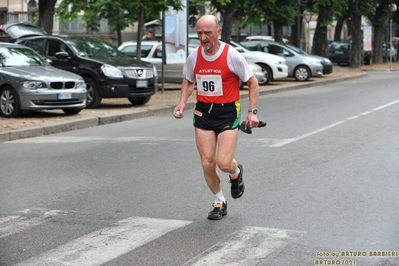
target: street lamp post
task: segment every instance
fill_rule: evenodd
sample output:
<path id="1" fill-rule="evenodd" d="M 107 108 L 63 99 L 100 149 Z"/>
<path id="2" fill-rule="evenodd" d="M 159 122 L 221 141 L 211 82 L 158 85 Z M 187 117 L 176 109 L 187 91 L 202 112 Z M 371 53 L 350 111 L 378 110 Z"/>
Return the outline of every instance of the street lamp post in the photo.
<path id="1" fill-rule="evenodd" d="M 390 61 L 390 69 L 392 66 L 392 15 L 391 13 L 390 20 L 390 45 L 389 49 Z M 390 4 L 392 13 L 396 11 L 397 9 L 397 8 L 396 4 Z"/>

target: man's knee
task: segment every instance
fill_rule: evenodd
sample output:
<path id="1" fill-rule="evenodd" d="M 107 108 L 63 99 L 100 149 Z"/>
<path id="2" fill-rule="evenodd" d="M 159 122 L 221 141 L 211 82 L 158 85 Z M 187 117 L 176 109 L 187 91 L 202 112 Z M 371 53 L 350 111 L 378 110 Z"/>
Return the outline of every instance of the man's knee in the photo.
<path id="1" fill-rule="evenodd" d="M 228 160 L 230 161 L 224 160 L 223 159 L 217 162 L 217 164 L 218 168 L 223 172 L 227 173 L 231 171 L 232 171 L 232 161 Z"/>
<path id="2" fill-rule="evenodd" d="M 216 167 L 216 163 L 213 161 L 202 161 L 202 166 L 205 172 L 206 171 L 211 171 L 215 169 Z"/>

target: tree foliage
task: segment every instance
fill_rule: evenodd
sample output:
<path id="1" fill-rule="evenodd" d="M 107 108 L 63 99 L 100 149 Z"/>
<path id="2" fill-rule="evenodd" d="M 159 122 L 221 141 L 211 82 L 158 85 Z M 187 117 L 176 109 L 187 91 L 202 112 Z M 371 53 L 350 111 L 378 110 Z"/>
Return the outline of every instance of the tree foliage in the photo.
<path id="1" fill-rule="evenodd" d="M 121 44 L 121 38 L 120 31 L 125 28 L 139 21 L 139 30 L 144 23 L 139 19 L 153 19 L 159 16 L 159 12 L 166 10 L 172 5 L 175 9 L 181 9 L 182 5 L 180 1 L 176 0 L 143 0 L 139 1 L 123 0 L 62 0 L 59 5 L 56 11 L 61 20 L 68 19 L 76 19 L 79 14 L 82 14 L 82 19 L 86 22 L 86 26 L 94 31 L 98 31 L 99 25 L 101 19 L 107 19 L 113 31 L 118 32 L 118 44 Z M 143 13 L 143 17 L 139 15 Z"/>
<path id="2" fill-rule="evenodd" d="M 374 61 L 378 63 L 382 60 L 382 44 L 387 38 L 386 34 L 389 21 L 392 17 L 393 22 L 399 22 L 399 12 L 392 13 L 391 7 L 393 3 L 399 7 L 399 0 L 266 0 L 262 1 L 254 0 L 189 0 L 189 15 L 200 15 L 205 13 L 205 8 L 212 13 L 221 12 L 223 25 L 222 40 L 229 41 L 234 28 L 250 25 L 261 26 L 266 24 L 274 27 L 275 39 L 279 42 L 283 37 L 282 26 L 292 26 L 291 41 L 299 46 L 299 38 L 302 27 L 302 13 L 307 12 L 317 13 L 317 25 L 314 36 L 312 53 L 325 56 L 325 49 L 327 45 L 327 29 L 334 21 L 336 30 L 333 40 L 340 40 L 342 29 L 346 27 L 352 39 L 351 66 L 355 67 L 362 64 L 361 56 L 362 52 L 362 19 L 366 18 L 373 25 L 373 37 Z M 113 31 L 118 33 L 118 43 L 121 42 L 120 30 L 138 22 L 138 36 L 142 36 L 143 21 L 157 19 L 161 11 L 167 10 L 170 5 L 179 10 L 182 6 L 180 0 L 143 0 L 139 1 L 123 0 L 62 0 L 56 10 L 55 8 L 56 0 L 39 0 L 39 24 L 48 34 L 52 34 L 53 24 L 53 16 L 55 11 L 62 21 L 66 19 L 72 20 L 81 15 L 87 27 L 94 31 L 99 30 L 99 23 L 102 18 L 107 19 Z"/>

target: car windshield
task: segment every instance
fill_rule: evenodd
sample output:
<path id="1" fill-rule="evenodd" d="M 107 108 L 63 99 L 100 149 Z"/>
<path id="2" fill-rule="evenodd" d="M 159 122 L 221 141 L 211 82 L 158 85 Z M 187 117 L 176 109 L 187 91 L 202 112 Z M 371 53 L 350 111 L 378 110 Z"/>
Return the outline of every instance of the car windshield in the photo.
<path id="1" fill-rule="evenodd" d="M 131 44 L 133 45 L 128 45 L 122 48 L 121 51 L 131 57 L 136 57 L 137 53 L 137 45 L 135 44 Z M 145 58 L 148 57 L 149 53 L 150 53 L 152 48 L 153 48 L 153 45 L 142 44 L 141 49 L 141 57 Z M 162 57 L 162 49 L 158 47 L 156 53 L 160 53 L 160 55 L 155 57 Z"/>
<path id="2" fill-rule="evenodd" d="M 115 57 L 124 56 L 124 54 L 119 51 L 114 47 L 110 44 L 106 42 L 99 39 L 87 38 L 68 38 L 67 41 L 75 51 L 77 53 L 81 56 L 86 57 Z"/>
<path id="3" fill-rule="evenodd" d="M 244 50 L 245 51 L 249 51 L 249 50 L 246 46 L 241 43 L 237 43 L 232 41 L 229 43 L 235 48 L 240 48 Z"/>
<path id="4" fill-rule="evenodd" d="M 298 54 L 302 54 L 307 55 L 307 53 L 301 49 L 293 45 L 289 44 L 284 44 L 285 46 L 294 51 L 298 53 Z"/>
<path id="5" fill-rule="evenodd" d="M 17 38 L 21 36 L 38 35 L 47 35 L 45 31 L 33 25 L 22 24 L 18 24 L 12 26 L 7 29 L 7 34 L 13 37 L 13 38 Z"/>
<path id="6" fill-rule="evenodd" d="M 348 43 L 333 43 L 331 48 L 334 49 L 347 49 L 345 50 L 350 49 L 347 47 L 349 47 Z"/>
<path id="7" fill-rule="evenodd" d="M 13 48 L 5 47 L 0 47 L 0 67 L 27 66 L 39 66 L 48 65 L 48 63 L 39 55 L 30 49 L 17 47 Z"/>

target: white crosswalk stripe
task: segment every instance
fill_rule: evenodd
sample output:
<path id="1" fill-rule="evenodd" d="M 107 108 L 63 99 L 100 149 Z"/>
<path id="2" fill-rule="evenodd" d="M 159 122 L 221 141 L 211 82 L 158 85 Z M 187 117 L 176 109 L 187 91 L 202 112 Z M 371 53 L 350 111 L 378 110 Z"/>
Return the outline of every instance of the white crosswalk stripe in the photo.
<path id="1" fill-rule="evenodd" d="M 31 227 L 39 225 L 45 222 L 47 218 L 61 214 L 64 214 L 64 212 L 56 210 L 51 211 L 47 211 L 43 209 L 27 209 L 22 211 L 21 210 L 21 215 L 17 215 L 9 216 L 4 218 L 0 218 L 0 238 L 1 238 L 21 232 Z"/>
<path id="2" fill-rule="evenodd" d="M 208 249 L 208 250 L 184 264 L 184 266 L 208 266 L 219 265 L 240 266 L 244 265 L 249 266 L 254 265 L 258 265 L 260 260 L 264 258 L 271 253 L 286 246 L 290 242 L 302 236 L 306 232 L 257 227 L 247 227 L 235 232 L 222 241 Z"/>
<path id="3" fill-rule="evenodd" d="M 22 266 L 50 265 L 65 266 L 71 265 L 88 266 L 101 265 L 126 254 L 177 229 L 190 225 L 192 221 L 138 217 L 129 217 L 118 222 L 90 233 L 21 262 L 15 265 Z M 264 258 L 276 250 L 282 249 L 289 243 L 303 236 L 306 232 L 290 230 L 246 226 L 234 232 L 221 241 L 185 263 L 183 266 L 232 265 L 257 265 L 260 259 Z M 0 218 L 0 238 L 4 238 L 13 234 L 22 232 L 45 222 L 50 217 L 66 215 L 72 212 L 56 210 L 50 211 L 43 209 L 27 209 L 16 215 Z"/>
<path id="4" fill-rule="evenodd" d="M 22 262 L 16 265 L 54 265 L 89 266 L 100 265 L 127 253 L 173 230 L 187 225 L 191 223 L 190 221 L 171 220 L 137 217 L 131 217 L 120 221 L 111 227 L 106 227 L 74 240 L 64 245 Z"/>

